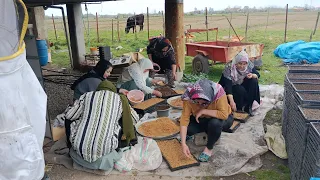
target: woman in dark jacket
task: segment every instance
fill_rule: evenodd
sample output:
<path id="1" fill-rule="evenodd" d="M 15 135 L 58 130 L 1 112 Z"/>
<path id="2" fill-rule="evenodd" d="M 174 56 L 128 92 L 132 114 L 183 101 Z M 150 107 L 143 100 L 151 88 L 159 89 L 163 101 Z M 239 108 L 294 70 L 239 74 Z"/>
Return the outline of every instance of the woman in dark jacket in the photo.
<path id="1" fill-rule="evenodd" d="M 260 75 L 254 67 L 253 63 L 249 59 L 248 55 L 245 51 L 241 51 L 240 53 L 236 55 L 232 62 L 228 63 L 225 68 L 222 75 L 219 83 L 223 86 L 227 94 L 230 105 L 233 111 L 244 111 L 252 115 L 252 105 L 255 100 L 260 105 L 260 94 L 259 90 L 258 79 Z"/>
<path id="2" fill-rule="evenodd" d="M 72 84 L 71 89 L 74 90 L 74 100 L 79 99 L 81 95 L 88 92 L 95 91 L 100 83 L 106 79 L 110 74 L 111 73 L 113 68 L 111 63 L 109 61 L 101 60 L 100 60 L 94 68 L 90 71 L 78 79 Z M 125 94 L 129 91 L 120 88 L 119 93 Z"/>
<path id="3" fill-rule="evenodd" d="M 147 52 L 149 59 L 153 61 L 155 63 L 159 64 L 159 65 L 161 69 L 158 73 L 167 75 L 168 80 L 168 84 L 170 85 L 174 85 L 174 81 L 176 78 L 176 66 L 175 53 L 170 41 L 166 38 L 161 36 L 162 37 L 157 37 L 150 40 L 150 44 L 147 47 Z"/>

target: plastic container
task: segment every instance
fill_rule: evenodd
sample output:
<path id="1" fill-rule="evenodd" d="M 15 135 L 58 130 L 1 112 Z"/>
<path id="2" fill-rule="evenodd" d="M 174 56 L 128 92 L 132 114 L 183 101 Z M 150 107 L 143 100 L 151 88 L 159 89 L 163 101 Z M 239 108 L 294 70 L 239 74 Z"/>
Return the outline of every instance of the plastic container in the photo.
<path id="1" fill-rule="evenodd" d="M 90 47 L 91 56 L 92 55 L 99 55 L 99 53 L 98 48 L 94 47 Z"/>
<path id="2" fill-rule="evenodd" d="M 46 40 L 38 39 L 37 41 L 36 39 L 36 44 L 38 52 L 39 59 L 40 61 L 40 65 L 43 66 L 47 65 L 48 63 L 48 49 Z"/>
<path id="3" fill-rule="evenodd" d="M 169 112 L 171 108 L 169 105 L 160 105 L 156 107 L 157 113 L 157 117 L 169 117 Z"/>
<path id="4" fill-rule="evenodd" d="M 129 100 L 130 104 L 134 105 L 138 103 L 140 103 L 144 101 L 144 93 L 142 91 L 138 90 L 132 90 L 128 92 L 127 97 Z"/>

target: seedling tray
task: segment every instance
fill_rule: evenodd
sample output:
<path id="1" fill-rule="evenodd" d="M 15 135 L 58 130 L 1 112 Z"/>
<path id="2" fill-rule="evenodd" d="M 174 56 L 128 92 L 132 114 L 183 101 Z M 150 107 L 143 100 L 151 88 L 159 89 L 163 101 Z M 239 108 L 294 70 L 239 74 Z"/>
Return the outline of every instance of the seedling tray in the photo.
<path id="1" fill-rule="evenodd" d="M 294 65 L 292 66 L 288 66 L 289 72 L 290 73 L 320 73 L 320 66 L 300 66 Z"/>
<path id="2" fill-rule="evenodd" d="M 244 123 L 250 118 L 249 114 L 248 114 L 244 112 L 237 112 L 233 114 L 234 119 L 240 122 L 240 123 Z M 248 115 L 244 118 L 241 118 L 236 115 L 239 114 Z"/>
<path id="3" fill-rule="evenodd" d="M 162 98 L 166 98 L 166 99 L 171 97 L 179 95 L 179 94 L 176 93 L 171 87 L 166 85 L 166 86 L 159 87 L 155 88 L 155 90 L 160 91 L 162 94 Z"/>
<path id="4" fill-rule="evenodd" d="M 146 113 L 151 113 L 155 111 L 155 108 L 157 105 L 165 103 L 165 99 L 162 99 L 161 101 L 150 106 L 143 109 L 137 108 L 135 107 L 137 106 L 133 106 L 134 110 L 138 113 L 136 114 L 143 115 Z M 154 98 L 150 98 L 152 99 L 149 99 L 141 103 L 147 103 L 145 102 L 150 101 Z M 139 104 L 141 104 L 140 102 Z"/>

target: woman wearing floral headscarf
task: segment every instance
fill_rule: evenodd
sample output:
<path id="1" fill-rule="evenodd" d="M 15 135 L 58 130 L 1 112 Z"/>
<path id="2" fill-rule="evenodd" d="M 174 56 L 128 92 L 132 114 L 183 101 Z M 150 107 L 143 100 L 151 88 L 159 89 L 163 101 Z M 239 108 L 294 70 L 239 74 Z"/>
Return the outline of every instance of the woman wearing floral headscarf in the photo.
<path id="1" fill-rule="evenodd" d="M 245 51 L 241 51 L 240 53 L 236 55 L 232 62 L 228 63 L 225 68 L 222 75 L 219 83 L 223 86 L 227 94 L 230 105 L 233 111 L 244 111 L 252 115 L 252 105 L 254 101 L 260 104 L 260 94 L 259 90 L 258 79 L 260 75 L 254 67 L 253 63 L 249 59 L 248 55 Z"/>
<path id="2" fill-rule="evenodd" d="M 207 144 L 204 150 L 200 155 L 198 159 L 202 162 L 207 162 L 212 154 L 213 145 L 215 144 L 220 137 L 222 130 L 228 130 L 232 126 L 233 122 L 233 116 L 231 115 L 232 111 L 228 103 L 227 97 L 224 90 L 221 85 L 206 79 L 198 80 L 193 86 L 187 88 L 186 92 L 182 96 L 183 104 L 183 108 L 182 115 L 180 119 L 180 133 L 181 139 L 182 149 L 185 155 L 189 157 L 191 155 L 188 147 L 186 144 L 186 135 L 191 136 L 198 133 L 202 132 L 206 132 L 208 136 Z"/>
<path id="3" fill-rule="evenodd" d="M 167 76 L 169 85 L 174 85 L 174 81 L 176 78 L 176 66 L 175 53 L 171 43 L 168 39 L 162 36 L 158 37 L 157 37 L 150 40 L 150 44 L 147 47 L 147 52 L 149 59 L 150 59 L 155 63 L 159 64 L 160 68 L 159 74 L 164 74 Z"/>

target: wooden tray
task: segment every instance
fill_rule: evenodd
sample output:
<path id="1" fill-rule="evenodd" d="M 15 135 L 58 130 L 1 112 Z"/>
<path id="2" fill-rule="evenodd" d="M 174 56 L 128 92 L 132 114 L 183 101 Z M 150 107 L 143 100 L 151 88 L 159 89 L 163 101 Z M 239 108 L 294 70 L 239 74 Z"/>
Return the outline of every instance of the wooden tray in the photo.
<path id="1" fill-rule="evenodd" d="M 134 110 L 139 114 L 145 115 L 143 114 L 148 113 L 149 113 L 153 111 L 154 111 L 156 105 L 157 105 L 164 102 L 165 100 L 166 99 L 158 98 L 152 98 L 150 99 L 149 99 L 133 106 Z M 155 102 L 152 102 L 153 101 Z"/>
<path id="2" fill-rule="evenodd" d="M 163 151 L 161 150 L 161 146 L 159 146 L 160 149 L 164 159 L 168 165 L 170 170 L 173 171 L 175 171 L 187 168 L 196 166 L 200 166 L 200 163 L 197 158 L 196 159 L 194 155 L 192 155 L 192 157 L 195 161 L 195 163 L 181 166 L 175 167 L 173 168 L 172 166 L 166 157 L 163 155 Z M 175 141 L 179 143 L 181 145 L 180 141 L 177 139 L 174 139 L 170 140 L 164 140 L 158 141 L 156 142 L 166 141 L 170 141 L 174 142 Z M 177 151 L 181 151 L 182 153 L 182 150 L 181 149 L 177 149 Z"/>
<path id="3" fill-rule="evenodd" d="M 159 87 L 155 88 L 155 90 L 160 91 L 162 94 L 162 98 L 168 98 L 179 95 L 170 87 L 166 85 L 166 86 Z"/>

